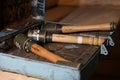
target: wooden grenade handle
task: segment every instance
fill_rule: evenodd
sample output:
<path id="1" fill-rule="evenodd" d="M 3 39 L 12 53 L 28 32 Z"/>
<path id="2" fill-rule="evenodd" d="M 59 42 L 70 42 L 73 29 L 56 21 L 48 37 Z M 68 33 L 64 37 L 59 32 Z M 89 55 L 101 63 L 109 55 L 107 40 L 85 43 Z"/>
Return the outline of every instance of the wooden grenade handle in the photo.
<path id="1" fill-rule="evenodd" d="M 64 35 L 57 34 L 53 34 L 52 37 L 52 42 L 58 42 L 71 43 L 83 44 L 96 45 L 100 45 L 106 40 L 104 38 L 98 37 L 86 37 L 78 36 Z"/>
<path id="2" fill-rule="evenodd" d="M 106 23 L 106 24 L 92 25 L 80 26 L 62 26 L 62 32 L 64 33 L 75 32 L 88 31 L 102 31 L 111 30 L 111 24 L 110 23 Z"/>
<path id="3" fill-rule="evenodd" d="M 40 46 L 36 44 L 33 44 L 31 48 L 31 52 L 32 52 L 37 55 L 41 57 L 45 58 L 50 61 L 54 63 L 68 66 L 74 67 L 78 69 L 80 68 L 81 64 L 82 63 L 75 63 L 61 57 L 57 55 L 55 55 L 55 54 Z"/>
<path id="4" fill-rule="evenodd" d="M 54 63 L 58 63 L 56 62 L 59 61 L 71 62 L 57 55 L 55 55 L 55 54 L 40 46 L 36 44 L 33 44 L 31 47 L 31 52 L 33 52 L 35 54 L 47 59 L 52 62 Z"/>
<path id="5" fill-rule="evenodd" d="M 30 38 L 29 38 L 23 34 L 19 34 L 15 36 L 17 37 L 14 38 L 14 43 L 16 46 L 17 47 L 20 49 L 21 49 L 27 52 L 27 53 L 31 52 L 35 54 L 48 60 L 54 63 L 59 64 L 70 66 L 74 67 L 78 69 L 80 67 L 81 63 L 75 63 L 61 57 L 49 51 L 41 46 L 37 44 L 36 43 L 35 41 Z"/>

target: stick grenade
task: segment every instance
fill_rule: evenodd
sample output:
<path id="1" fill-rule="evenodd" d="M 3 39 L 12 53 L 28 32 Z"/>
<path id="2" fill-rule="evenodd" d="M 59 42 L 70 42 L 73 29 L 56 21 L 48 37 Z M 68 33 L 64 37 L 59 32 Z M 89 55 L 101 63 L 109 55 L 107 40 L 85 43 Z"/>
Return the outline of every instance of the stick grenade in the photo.
<path id="1" fill-rule="evenodd" d="M 29 30 L 28 33 L 28 37 L 30 37 L 37 41 L 44 42 L 42 43 L 51 42 L 56 42 L 71 43 L 83 44 L 96 45 L 100 45 L 107 39 L 100 37 L 87 37 L 83 36 L 85 37 L 81 36 L 74 36 L 68 35 L 54 34 L 48 34 L 45 32 L 40 32 L 40 30 Z"/>
<path id="2" fill-rule="evenodd" d="M 53 24 L 47 23 L 42 26 L 41 27 L 41 31 L 45 31 L 51 33 L 68 33 L 77 32 L 90 31 L 108 31 L 116 29 L 116 24 L 114 23 L 98 24 L 96 25 L 91 25 L 77 26 L 63 26 L 59 24 Z"/>
<path id="3" fill-rule="evenodd" d="M 20 49 L 22 49 L 26 52 L 28 53 L 31 52 L 41 57 L 45 58 L 50 61 L 57 64 L 64 64 L 65 65 L 74 67 L 79 68 L 80 67 L 80 63 L 78 64 L 79 63 L 74 63 L 59 56 L 54 54 L 54 53 L 51 52 L 39 45 L 34 42 L 34 40 L 33 40 L 30 38 L 29 38 L 22 34 L 18 34 L 15 38 L 14 40 L 14 44 Z"/>

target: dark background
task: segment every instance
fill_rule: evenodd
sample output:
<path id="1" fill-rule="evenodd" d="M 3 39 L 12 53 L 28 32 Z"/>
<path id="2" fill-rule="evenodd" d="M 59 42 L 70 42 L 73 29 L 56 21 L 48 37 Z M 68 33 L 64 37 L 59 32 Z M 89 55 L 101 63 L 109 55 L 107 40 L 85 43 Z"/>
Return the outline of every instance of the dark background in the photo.
<path id="1" fill-rule="evenodd" d="M 98 66 L 96 71 L 93 75 L 91 79 L 92 80 L 120 80 L 120 25 L 118 25 L 117 29 L 114 34 L 113 37 L 113 39 L 116 45 L 115 46 L 110 48 L 110 53 Z"/>

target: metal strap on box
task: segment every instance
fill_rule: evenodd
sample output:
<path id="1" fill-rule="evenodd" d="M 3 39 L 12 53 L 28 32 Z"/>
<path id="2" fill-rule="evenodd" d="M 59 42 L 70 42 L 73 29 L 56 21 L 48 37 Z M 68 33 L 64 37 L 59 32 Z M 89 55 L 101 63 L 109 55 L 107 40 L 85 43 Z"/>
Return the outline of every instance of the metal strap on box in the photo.
<path id="1" fill-rule="evenodd" d="M 114 32 L 113 30 L 111 33 L 110 31 L 110 37 L 109 35 L 107 41 L 106 45 L 104 44 L 101 45 L 101 54 L 106 55 L 110 54 L 109 53 L 106 47 L 107 46 L 114 46 L 115 44 L 111 36 Z"/>

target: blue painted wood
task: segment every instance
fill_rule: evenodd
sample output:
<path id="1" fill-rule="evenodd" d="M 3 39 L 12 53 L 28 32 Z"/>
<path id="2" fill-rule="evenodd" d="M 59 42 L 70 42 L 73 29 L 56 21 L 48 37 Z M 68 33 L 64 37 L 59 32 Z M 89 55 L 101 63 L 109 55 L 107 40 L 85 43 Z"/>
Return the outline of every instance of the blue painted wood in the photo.
<path id="1" fill-rule="evenodd" d="M 80 80 L 80 74 L 79 70 L 75 69 L 76 68 L 60 65 L 54 64 L 46 62 L 32 60 L 20 57 L 7 54 L 1 53 L 0 54 L 0 69 L 3 70 L 14 72 L 22 74 L 29 76 L 40 78 L 42 78 L 44 80 Z"/>

